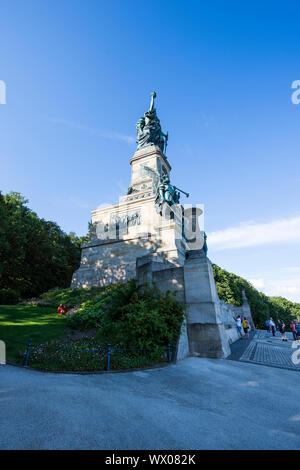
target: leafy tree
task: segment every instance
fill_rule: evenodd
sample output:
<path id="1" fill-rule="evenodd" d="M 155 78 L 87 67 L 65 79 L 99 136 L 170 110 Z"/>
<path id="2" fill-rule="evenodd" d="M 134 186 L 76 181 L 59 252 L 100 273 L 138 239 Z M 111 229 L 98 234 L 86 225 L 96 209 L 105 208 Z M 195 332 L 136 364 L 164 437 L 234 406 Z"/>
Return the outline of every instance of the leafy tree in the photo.
<path id="1" fill-rule="evenodd" d="M 29 297 L 36 296 L 49 289 L 57 286 L 66 288 L 70 283 L 73 272 L 78 268 L 80 260 L 80 246 L 81 240 L 74 234 L 67 235 L 56 223 L 39 218 L 27 205 L 28 201 L 19 193 L 13 192 L 4 195 L 0 194 L 0 285 L 0 289 L 12 289 L 20 293 L 21 297 Z"/>
<path id="2" fill-rule="evenodd" d="M 270 307 L 270 312 L 272 317 L 276 319 L 281 319 L 288 325 L 292 319 L 296 319 L 300 320 L 300 303 L 294 303 L 282 297 L 269 297 L 268 300 Z"/>
<path id="3" fill-rule="evenodd" d="M 258 291 L 246 280 L 234 274 L 230 273 L 216 265 L 213 265 L 214 275 L 219 296 L 223 300 L 236 306 L 240 306 L 242 303 L 242 291 L 244 288 L 251 310 L 253 320 L 257 328 L 265 328 L 265 321 L 271 317 L 276 321 L 281 318 L 288 326 L 292 319 L 298 318 L 300 320 L 300 303 L 294 303 L 282 297 L 269 297 Z"/>

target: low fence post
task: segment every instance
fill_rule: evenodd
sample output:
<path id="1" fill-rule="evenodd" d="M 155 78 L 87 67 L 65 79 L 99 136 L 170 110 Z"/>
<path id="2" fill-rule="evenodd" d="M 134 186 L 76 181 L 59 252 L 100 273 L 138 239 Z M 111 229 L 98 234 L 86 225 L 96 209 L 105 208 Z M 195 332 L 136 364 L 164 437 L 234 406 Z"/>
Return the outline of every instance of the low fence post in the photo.
<path id="1" fill-rule="evenodd" d="M 168 363 L 172 362 L 171 361 L 171 345 L 172 344 L 168 343 L 168 347 L 167 352 Z"/>
<path id="2" fill-rule="evenodd" d="M 25 362 L 24 366 L 28 366 L 29 362 L 29 357 L 32 344 L 32 339 L 29 339 L 29 341 L 27 345 L 27 349 L 26 354 Z"/>
<path id="3" fill-rule="evenodd" d="M 107 363 L 106 370 L 109 371 L 110 369 L 110 362 L 111 348 L 111 344 L 108 344 L 107 353 Z"/>

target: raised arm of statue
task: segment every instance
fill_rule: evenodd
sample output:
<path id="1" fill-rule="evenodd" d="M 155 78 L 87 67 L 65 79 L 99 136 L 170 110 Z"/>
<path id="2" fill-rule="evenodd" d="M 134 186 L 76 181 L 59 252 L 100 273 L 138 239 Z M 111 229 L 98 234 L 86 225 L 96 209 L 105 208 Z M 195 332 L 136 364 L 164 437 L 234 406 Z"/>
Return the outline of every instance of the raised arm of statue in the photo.
<path id="1" fill-rule="evenodd" d="M 154 100 L 156 97 L 156 93 L 154 90 L 151 94 L 151 101 L 149 111 L 152 112 L 153 112 L 154 108 Z"/>

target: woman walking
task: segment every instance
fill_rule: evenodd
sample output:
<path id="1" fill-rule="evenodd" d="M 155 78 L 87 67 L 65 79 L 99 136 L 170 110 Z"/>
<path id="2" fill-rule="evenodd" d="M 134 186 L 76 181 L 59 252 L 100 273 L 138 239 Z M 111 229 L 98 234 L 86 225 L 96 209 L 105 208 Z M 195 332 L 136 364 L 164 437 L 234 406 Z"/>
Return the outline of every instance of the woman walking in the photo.
<path id="1" fill-rule="evenodd" d="M 287 341 L 287 338 L 285 332 L 285 325 L 283 321 L 279 319 L 278 322 L 278 326 L 279 332 L 280 332 L 282 337 L 282 341 Z"/>

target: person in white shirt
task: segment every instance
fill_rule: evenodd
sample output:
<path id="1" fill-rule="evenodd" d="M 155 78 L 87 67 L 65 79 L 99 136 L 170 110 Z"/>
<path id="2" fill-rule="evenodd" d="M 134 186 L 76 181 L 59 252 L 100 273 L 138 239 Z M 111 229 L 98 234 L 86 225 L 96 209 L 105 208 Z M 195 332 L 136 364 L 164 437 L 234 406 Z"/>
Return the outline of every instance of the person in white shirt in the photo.
<path id="1" fill-rule="evenodd" d="M 236 323 L 237 327 L 240 337 L 241 339 L 242 337 L 242 320 L 239 314 L 236 318 L 233 317 Z"/>
<path id="2" fill-rule="evenodd" d="M 272 318 L 270 318 L 269 322 L 271 329 L 273 337 L 274 335 L 275 337 L 276 328 L 275 324 Z"/>

